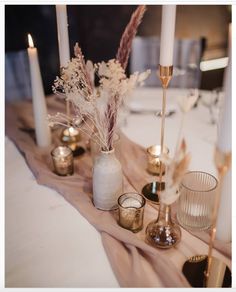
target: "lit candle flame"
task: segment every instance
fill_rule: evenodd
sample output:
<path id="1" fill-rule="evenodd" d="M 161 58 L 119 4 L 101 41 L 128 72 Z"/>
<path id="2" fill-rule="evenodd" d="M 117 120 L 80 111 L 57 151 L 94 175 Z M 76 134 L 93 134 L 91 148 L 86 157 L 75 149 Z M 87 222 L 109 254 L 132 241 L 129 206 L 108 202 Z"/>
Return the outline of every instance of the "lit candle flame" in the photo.
<path id="1" fill-rule="evenodd" d="M 34 45 L 33 40 L 30 34 L 28 34 L 28 43 L 30 48 L 34 48 Z"/>

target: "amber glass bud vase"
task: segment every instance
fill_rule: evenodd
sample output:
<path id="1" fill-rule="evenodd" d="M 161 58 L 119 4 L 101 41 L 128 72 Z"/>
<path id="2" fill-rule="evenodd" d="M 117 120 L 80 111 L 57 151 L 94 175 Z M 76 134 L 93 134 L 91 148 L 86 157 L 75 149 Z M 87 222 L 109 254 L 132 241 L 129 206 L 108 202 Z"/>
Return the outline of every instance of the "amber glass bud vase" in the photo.
<path id="1" fill-rule="evenodd" d="M 181 237 L 181 231 L 180 227 L 176 224 L 172 222 L 171 215 L 171 206 L 163 203 L 160 203 L 159 211 L 157 219 L 149 223 L 146 229 L 146 242 L 154 247 L 166 249 L 174 246 L 180 241 Z"/>

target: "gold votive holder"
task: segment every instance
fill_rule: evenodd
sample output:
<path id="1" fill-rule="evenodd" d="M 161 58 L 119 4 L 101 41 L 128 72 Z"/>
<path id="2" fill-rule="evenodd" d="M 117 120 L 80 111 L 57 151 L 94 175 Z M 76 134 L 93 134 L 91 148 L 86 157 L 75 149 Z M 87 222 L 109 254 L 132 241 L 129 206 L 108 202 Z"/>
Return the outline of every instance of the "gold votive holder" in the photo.
<path id="1" fill-rule="evenodd" d="M 72 175 L 74 171 L 73 158 L 73 153 L 71 149 L 67 146 L 59 146 L 55 148 L 54 148 L 51 153 L 52 158 L 55 171 L 56 174 L 60 176 L 67 176 Z"/>
<path id="2" fill-rule="evenodd" d="M 159 176 L 161 173 L 161 171 L 163 176 L 165 173 L 165 165 L 162 161 L 162 164 L 160 159 L 161 153 L 161 146 L 159 145 L 153 145 L 147 148 L 147 170 L 150 174 Z M 163 148 L 163 156 L 167 156 L 169 152 L 169 150 L 165 145 Z"/>
<path id="3" fill-rule="evenodd" d="M 66 145 L 71 148 L 72 151 L 75 151 L 78 147 L 78 143 L 80 140 L 80 134 L 79 130 L 71 126 L 63 130 L 62 134 L 61 135 L 61 139 L 62 143 Z"/>
<path id="4" fill-rule="evenodd" d="M 144 208 L 146 202 L 145 198 L 141 195 L 137 193 L 133 193 L 132 192 L 128 193 L 123 194 L 118 198 L 119 216 L 118 222 L 120 226 L 131 231 L 135 233 L 136 232 L 140 231 L 143 227 Z"/>
<path id="5" fill-rule="evenodd" d="M 159 193 L 165 189 L 165 182 L 162 181 L 161 183 L 158 181 L 154 181 L 145 185 L 142 189 L 142 193 L 145 198 L 150 204 L 159 205 Z"/>

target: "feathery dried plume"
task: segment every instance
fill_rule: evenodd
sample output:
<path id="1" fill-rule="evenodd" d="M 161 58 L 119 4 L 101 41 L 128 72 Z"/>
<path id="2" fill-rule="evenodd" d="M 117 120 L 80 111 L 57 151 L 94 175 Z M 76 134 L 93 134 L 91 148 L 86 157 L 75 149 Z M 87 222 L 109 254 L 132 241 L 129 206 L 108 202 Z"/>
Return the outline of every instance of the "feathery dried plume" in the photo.
<path id="1" fill-rule="evenodd" d="M 107 129 L 107 135 L 108 139 L 107 143 L 109 151 L 111 148 L 112 150 L 113 144 L 114 135 L 117 119 L 117 117 L 120 100 L 118 96 L 116 95 L 112 100 L 111 98 L 109 102 L 107 105 L 107 109 L 105 113 L 105 117 L 107 121 L 108 126 Z"/>
<path id="2" fill-rule="evenodd" d="M 129 56 L 131 51 L 132 41 L 135 36 L 137 32 L 138 27 L 142 20 L 144 14 L 146 10 L 146 5 L 139 5 L 135 11 L 133 13 L 130 20 L 123 33 L 118 50 L 116 56 L 116 58 L 120 63 L 124 70 L 126 69 L 128 62 Z"/>
<path id="3" fill-rule="evenodd" d="M 187 171 L 190 161 L 190 153 L 186 153 L 186 151 L 187 149 L 185 140 L 183 139 L 179 150 L 177 154 L 177 158 L 175 162 L 173 174 L 172 178 L 173 180 L 173 184 L 179 184 L 182 179 L 184 175 Z"/>
<path id="4" fill-rule="evenodd" d="M 177 97 L 177 99 L 179 106 L 180 110 L 182 114 L 180 125 L 177 142 L 176 145 L 175 153 L 176 153 L 180 144 L 181 140 L 181 136 L 184 124 L 185 116 L 193 107 L 194 105 L 197 101 L 199 97 L 199 94 L 198 89 L 195 89 L 194 92 L 190 92 L 190 95 L 180 96 L 182 97 Z"/>
<path id="5" fill-rule="evenodd" d="M 169 205 L 175 202 L 178 198 L 180 193 L 178 192 L 179 185 L 188 169 L 190 162 L 190 157 L 191 159 L 190 153 L 187 153 L 187 149 L 186 144 L 184 139 L 183 138 L 181 145 L 173 159 L 169 159 L 167 158 L 165 162 L 166 164 L 167 169 L 165 186 L 165 190 L 161 193 L 160 200 L 165 204 Z"/>
<path id="6" fill-rule="evenodd" d="M 88 86 L 89 94 L 92 94 L 93 90 L 92 82 L 90 78 L 90 76 L 87 70 L 83 54 L 82 55 L 82 51 L 78 43 L 76 43 L 74 47 L 74 54 L 81 62 L 81 71 L 84 76 L 84 78 Z"/>

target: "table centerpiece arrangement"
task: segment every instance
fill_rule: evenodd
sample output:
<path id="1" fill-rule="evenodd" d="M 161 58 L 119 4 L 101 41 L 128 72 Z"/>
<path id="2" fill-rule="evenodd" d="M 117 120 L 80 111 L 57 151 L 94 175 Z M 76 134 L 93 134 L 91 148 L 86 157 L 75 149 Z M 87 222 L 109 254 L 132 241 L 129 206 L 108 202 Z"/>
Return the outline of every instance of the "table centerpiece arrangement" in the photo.
<path id="1" fill-rule="evenodd" d="M 56 78 L 53 88 L 54 93 L 64 97 L 71 102 L 74 112 L 74 116 L 61 113 L 48 117 L 51 127 L 55 124 L 77 128 L 84 132 L 99 145 L 100 153 L 93 167 L 93 200 L 94 204 L 98 209 L 109 210 L 116 208 L 118 196 L 122 194 L 123 190 L 122 173 L 121 165 L 115 156 L 113 147 L 114 137 L 117 127 L 117 121 L 119 110 L 125 98 L 129 96 L 135 87 L 142 84 L 150 73 L 150 69 L 142 73 L 136 72 L 128 77 L 125 72 L 131 48 L 132 41 L 145 11 L 145 6 L 139 6 L 133 14 L 130 21 L 125 30 L 121 39 L 116 58 L 94 64 L 90 61 L 85 62 L 81 49 L 77 42 L 74 48 L 75 58 L 68 62 L 67 67 L 63 67 L 61 71 L 61 76 Z"/>
<path id="2" fill-rule="evenodd" d="M 89 60 L 85 61 L 82 51 L 77 42 L 74 47 L 74 57 L 61 67 L 60 76 L 56 77 L 53 88 L 53 92 L 64 99 L 66 104 L 72 106 L 72 112 L 68 110 L 66 114 L 59 112 L 55 115 L 48 116 L 50 126 L 59 125 L 66 127 L 66 130 L 74 130 L 83 132 L 98 145 L 99 151 L 98 157 L 94 160 L 92 184 L 93 188 L 92 195 L 92 212 L 102 210 L 114 210 L 119 202 L 120 212 L 125 211 L 123 215 L 127 213 L 128 208 L 132 209 L 134 219 L 128 222 L 120 215 L 120 226 L 138 233 L 143 227 L 143 218 L 145 203 L 145 195 L 134 193 L 123 194 L 123 178 L 125 174 L 128 181 L 136 190 L 135 185 L 131 183 L 131 177 L 130 168 L 123 164 L 124 173 L 115 152 L 115 138 L 117 134 L 119 112 L 125 99 L 129 97 L 136 86 L 142 85 L 150 74 L 150 70 L 141 73 L 136 72 L 128 76 L 126 70 L 131 50 L 132 41 L 141 22 L 146 9 L 145 5 L 139 5 L 133 14 L 122 35 L 116 57 L 105 62 L 103 61 L 94 64 Z M 154 202 L 158 205 L 158 215 L 156 220 L 150 222 L 146 227 L 145 242 L 154 247 L 167 249 L 176 245 L 181 240 L 181 230 L 177 222 L 172 219 L 171 206 L 179 197 L 180 193 L 179 188 L 184 177 L 188 170 L 190 159 L 185 140 L 181 137 L 185 114 L 191 110 L 198 98 L 198 94 L 178 100 L 182 117 L 176 145 L 173 155 L 169 155 L 169 150 L 165 151 L 166 146 L 164 142 L 165 134 L 166 99 L 168 86 L 173 74 L 173 52 L 176 5 L 164 5 L 162 13 L 162 25 L 159 76 L 162 86 L 162 103 L 160 137 L 159 151 L 154 155 L 155 173 L 159 176 L 159 180 L 155 183 L 157 190 Z M 217 215 L 220 204 L 220 190 L 218 190 L 211 220 L 212 223 L 208 256 L 197 255 L 190 258 L 183 267 L 183 274 L 192 286 L 196 285 L 190 279 L 197 263 L 205 263 L 202 269 L 200 285 L 210 287 L 216 276 L 214 258 L 212 254 L 216 233 Z M 221 124 L 221 128 L 218 144 L 216 148 L 216 165 L 221 187 L 225 175 L 231 167 L 231 150 L 228 136 L 222 134 L 227 133 L 228 120 L 225 118 Z M 74 170 L 72 149 L 65 146 L 59 146 L 52 151 L 55 172 L 50 178 L 58 183 L 58 176 L 68 176 L 66 180 L 71 182 L 76 174 Z M 229 117 L 230 101 L 228 97 L 224 117 Z M 64 195 L 64 177 L 60 184 Z M 123 195 L 128 201 L 116 200 Z M 130 155 L 129 161 L 134 161 L 137 157 Z M 55 185 L 46 178 L 46 182 L 50 185 Z M 35 50 L 32 44 L 28 52 Z M 228 89 L 231 80 L 228 78 Z M 130 154 L 134 149 L 129 147 Z M 143 242 L 145 249 L 149 247 Z M 69 193 L 74 191 L 71 186 Z M 191 206 L 191 201 L 189 197 L 188 202 Z M 131 201 L 136 204 L 128 205 Z M 103 214 L 109 215 L 109 211 Z M 33 165 L 38 164 L 33 161 Z M 53 175 L 57 175 L 56 180 Z M 232 95 L 228 92 L 228 96 Z M 193 203 L 192 207 L 196 207 Z"/>

